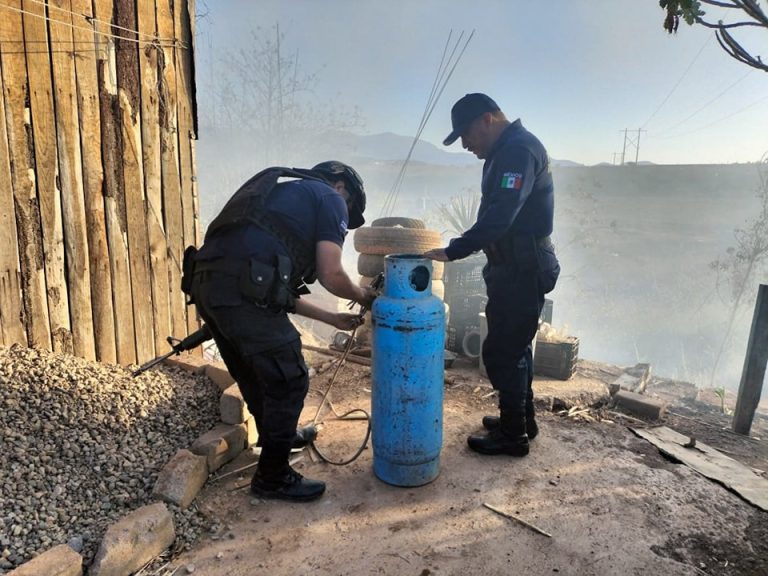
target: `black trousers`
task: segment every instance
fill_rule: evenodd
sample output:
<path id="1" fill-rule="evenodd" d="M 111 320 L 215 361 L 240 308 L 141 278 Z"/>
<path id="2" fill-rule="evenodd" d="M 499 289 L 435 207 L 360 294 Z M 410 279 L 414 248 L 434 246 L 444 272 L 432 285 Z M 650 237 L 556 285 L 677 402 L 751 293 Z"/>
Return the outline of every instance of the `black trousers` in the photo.
<path id="1" fill-rule="evenodd" d="M 257 306 L 241 296 L 237 283 L 231 277 L 214 273 L 197 274 L 193 283 L 192 292 L 199 314 L 210 329 L 223 360 L 238 386 L 249 410 L 254 417 L 262 448 L 258 469 L 266 476 L 281 474 L 287 466 L 292 444 L 309 385 L 308 371 L 301 352 L 301 342 L 295 329 L 285 312 L 268 310 Z"/>
<path id="2" fill-rule="evenodd" d="M 486 307 L 488 333 L 482 348 L 483 361 L 492 385 L 499 393 L 499 406 L 501 410 L 518 413 L 533 410 L 533 364 L 532 343 L 538 329 L 538 322 L 544 303 L 544 295 L 553 289 L 559 276 L 560 268 L 552 245 L 536 247 L 536 257 L 528 261 L 486 265 L 483 274 L 487 289 L 488 301 Z"/>

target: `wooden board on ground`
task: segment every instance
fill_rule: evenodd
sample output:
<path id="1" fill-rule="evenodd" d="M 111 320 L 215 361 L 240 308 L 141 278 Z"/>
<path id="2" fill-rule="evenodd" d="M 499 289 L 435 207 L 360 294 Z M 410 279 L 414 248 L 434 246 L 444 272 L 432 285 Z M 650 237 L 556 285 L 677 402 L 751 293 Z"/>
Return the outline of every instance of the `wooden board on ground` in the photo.
<path id="1" fill-rule="evenodd" d="M 692 442 L 690 438 L 664 426 L 641 429 L 629 428 L 637 435 L 651 442 L 662 452 L 680 461 L 699 473 L 723 485 L 738 494 L 747 501 L 763 510 L 768 511 L 768 481 L 737 461 L 700 442 Z"/>

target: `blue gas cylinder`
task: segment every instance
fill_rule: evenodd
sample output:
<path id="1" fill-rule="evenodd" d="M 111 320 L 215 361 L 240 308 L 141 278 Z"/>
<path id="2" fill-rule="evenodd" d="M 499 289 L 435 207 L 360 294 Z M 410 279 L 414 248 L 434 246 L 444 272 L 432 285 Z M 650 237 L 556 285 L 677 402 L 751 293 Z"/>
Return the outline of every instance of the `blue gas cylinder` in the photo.
<path id="1" fill-rule="evenodd" d="M 372 405 L 371 416 L 374 474 L 383 481 L 397 486 L 417 486 L 425 484 L 437 477 L 442 443 L 442 418 L 444 367 L 445 310 L 442 300 L 431 294 L 432 261 L 419 255 L 393 254 L 385 257 L 384 293 L 375 300 L 372 309 Z"/>

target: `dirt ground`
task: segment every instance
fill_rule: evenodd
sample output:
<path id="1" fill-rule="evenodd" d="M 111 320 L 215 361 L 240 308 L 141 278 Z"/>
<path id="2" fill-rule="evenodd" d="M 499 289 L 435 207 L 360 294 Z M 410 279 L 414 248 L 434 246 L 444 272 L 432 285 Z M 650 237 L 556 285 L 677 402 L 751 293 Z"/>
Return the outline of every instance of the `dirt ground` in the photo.
<path id="1" fill-rule="evenodd" d="M 304 450 L 295 466 L 304 475 L 328 482 L 325 497 L 308 505 L 258 500 L 247 491 L 250 470 L 210 482 L 195 504 L 212 519 L 213 527 L 194 549 L 173 560 L 176 571 L 214 576 L 399 574 L 416 576 L 445 575 L 559 574 L 566 575 L 768 575 L 768 515 L 718 484 L 682 465 L 666 460 L 654 446 L 633 434 L 627 426 L 644 426 L 605 407 L 575 414 L 578 408 L 607 399 L 607 385 L 621 370 L 616 367 L 581 361 L 577 374 L 568 382 L 537 379 L 540 433 L 526 459 L 475 455 L 466 446 L 466 435 L 479 430 L 482 415 L 494 412 L 495 398 L 488 382 L 465 362 L 446 373 L 443 444 L 440 476 L 430 484 L 416 488 L 395 487 L 378 480 L 372 472 L 372 454 L 369 448 L 350 466 L 330 466 Z M 648 394 L 677 398 L 663 424 L 717 448 L 761 472 L 768 470 L 768 433 L 763 440 L 740 437 L 722 428 L 728 420 L 710 404 L 702 413 L 698 403 L 680 397 L 674 386 L 649 386 Z M 350 364 L 342 370 L 330 396 L 338 414 L 355 407 L 370 409 L 370 367 Z M 365 421 L 333 422 L 328 415 L 316 444 L 339 460 L 352 455 L 365 437 Z M 315 375 L 302 421 L 311 421 L 331 375 Z M 551 535 L 546 536 L 483 507 L 484 503 L 520 518 Z M 248 452 L 222 470 L 222 474 L 255 461 L 255 455 Z M 762 435 L 767 420 L 756 422 Z"/>

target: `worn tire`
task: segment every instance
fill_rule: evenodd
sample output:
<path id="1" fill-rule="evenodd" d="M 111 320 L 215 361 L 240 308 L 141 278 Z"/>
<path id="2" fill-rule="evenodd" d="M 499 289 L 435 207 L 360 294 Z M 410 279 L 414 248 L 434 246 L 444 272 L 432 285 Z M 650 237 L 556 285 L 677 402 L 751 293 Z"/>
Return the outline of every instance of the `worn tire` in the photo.
<path id="1" fill-rule="evenodd" d="M 357 270 L 359 275 L 366 277 L 374 277 L 378 274 L 384 271 L 385 265 L 384 261 L 385 255 L 373 254 L 359 254 L 357 262 Z M 432 277 L 433 280 L 443 280 L 444 262 L 433 261 L 432 266 L 433 270 Z"/>
<path id="2" fill-rule="evenodd" d="M 426 225 L 422 220 L 403 217 L 384 217 L 374 220 L 371 224 L 372 227 L 394 227 L 399 226 L 404 228 L 417 229 L 425 229 Z"/>
<path id="3" fill-rule="evenodd" d="M 441 247 L 441 237 L 438 231 L 403 228 L 371 227 L 363 227 L 356 230 L 353 239 L 354 247 L 357 252 L 364 254 L 384 255 L 396 253 L 407 253 L 420 254 L 428 250 Z"/>

